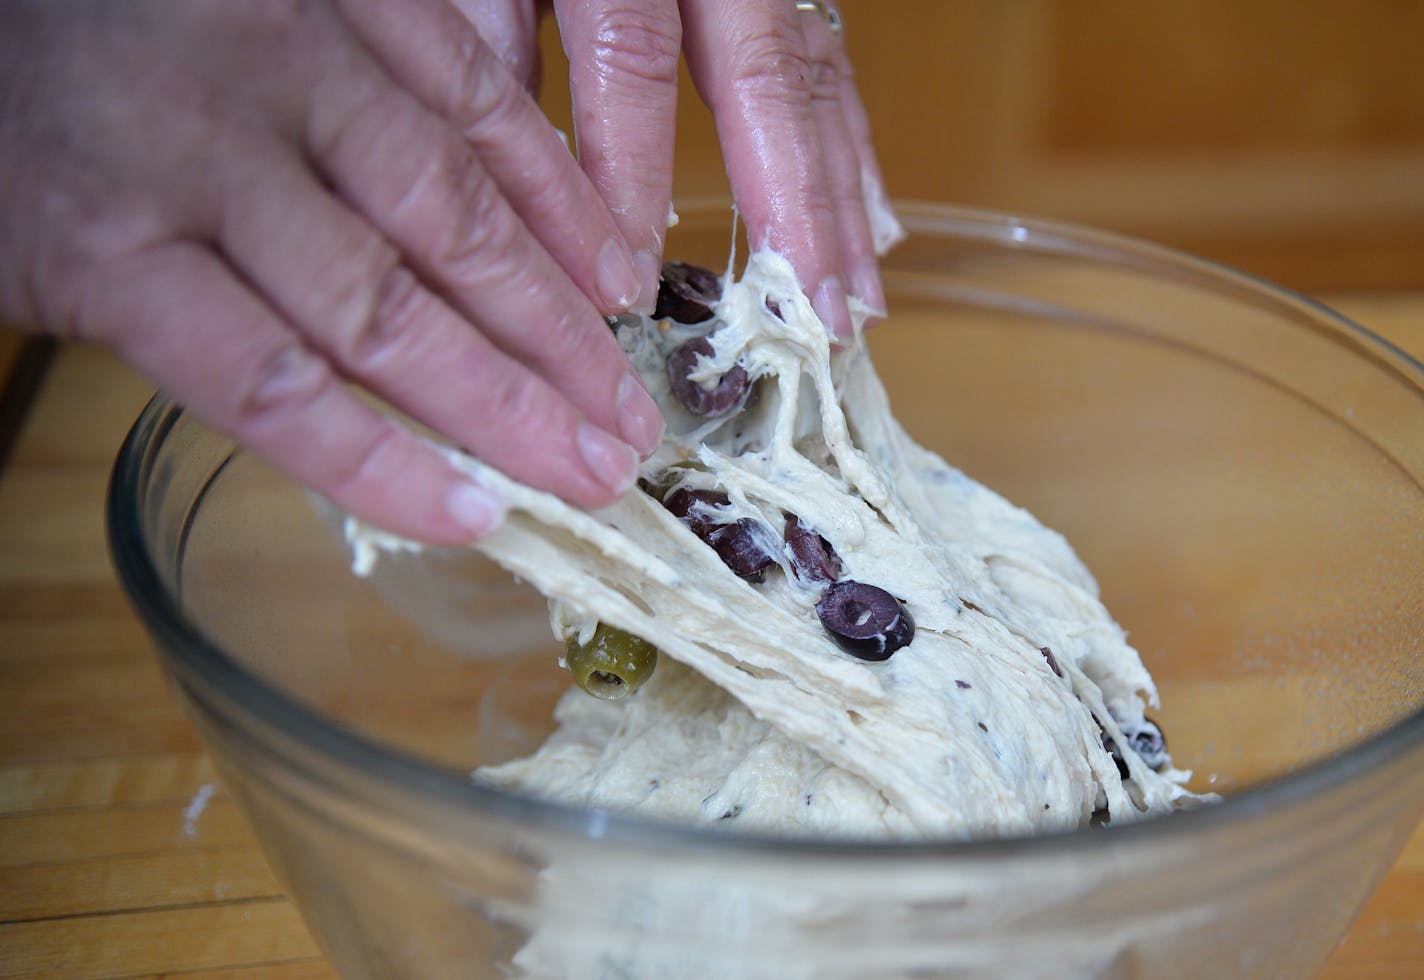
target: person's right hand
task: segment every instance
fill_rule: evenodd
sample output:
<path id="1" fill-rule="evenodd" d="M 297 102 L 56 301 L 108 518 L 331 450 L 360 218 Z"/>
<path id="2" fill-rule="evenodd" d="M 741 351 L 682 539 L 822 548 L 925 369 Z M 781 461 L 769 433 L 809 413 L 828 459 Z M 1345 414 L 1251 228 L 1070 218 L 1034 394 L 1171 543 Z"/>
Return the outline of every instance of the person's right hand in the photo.
<path id="1" fill-rule="evenodd" d="M 888 205 L 869 127 L 844 44 L 836 0 L 812 4 L 777 0 L 551 0 L 569 63 L 575 136 L 582 165 L 608 205 L 634 252 L 646 297 L 657 278 L 672 180 L 678 51 L 684 52 L 690 77 L 713 115 L 730 184 L 751 248 L 775 251 L 790 262 L 814 309 L 832 334 L 844 340 L 853 333 L 847 295 L 883 313 L 885 301 L 877 257 L 905 234 Z M 461 0 L 483 6 L 512 0 Z"/>
<path id="2" fill-rule="evenodd" d="M 464 543 L 498 523 L 502 502 L 455 471 L 438 452 L 364 398 L 362 388 L 516 478 L 583 506 L 604 506 L 633 483 L 637 455 L 655 447 L 663 421 L 600 316 L 639 301 L 629 248 L 604 203 L 530 97 L 460 13 L 442 0 L 334 0 L 301 4 L 209 0 L 41 3 L 0 8 L 0 290 L 0 318 L 106 343 L 195 412 L 354 514 L 399 533 L 438 543 Z"/>

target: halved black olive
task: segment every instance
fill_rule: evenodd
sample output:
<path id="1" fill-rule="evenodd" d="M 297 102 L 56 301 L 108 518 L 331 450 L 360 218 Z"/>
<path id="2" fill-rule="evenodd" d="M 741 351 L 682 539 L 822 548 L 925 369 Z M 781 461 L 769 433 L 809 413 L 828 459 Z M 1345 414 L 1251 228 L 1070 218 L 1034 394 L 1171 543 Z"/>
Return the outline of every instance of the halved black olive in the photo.
<path id="1" fill-rule="evenodd" d="M 1140 726 L 1126 724 L 1122 725 L 1123 734 L 1145 764 L 1154 771 L 1160 771 L 1166 764 L 1169 758 L 1164 734 L 1154 721 L 1145 718 Z M 1121 778 L 1126 779 L 1129 775 L 1129 770 L 1116 743 L 1104 732 L 1102 739 L 1104 748 L 1112 755 Z"/>
<path id="2" fill-rule="evenodd" d="M 656 318 L 670 318 L 680 323 L 689 324 L 704 322 L 713 316 L 712 308 L 721 298 L 722 287 L 719 277 L 708 269 L 687 263 L 671 261 L 663 265 L 654 314 Z"/>
<path id="3" fill-rule="evenodd" d="M 722 561 L 738 576 L 752 580 L 759 580 L 763 571 L 776 562 L 763 543 L 773 532 L 749 517 L 723 524 L 705 514 L 707 508 L 727 506 L 730 502 L 726 494 L 717 491 L 680 488 L 665 498 L 664 506 L 684 523 L 697 536 L 715 549 Z"/>
<path id="4" fill-rule="evenodd" d="M 1124 733 L 1131 745 L 1147 766 L 1155 771 L 1160 771 L 1166 764 L 1169 758 L 1165 737 L 1159 726 L 1154 721 L 1145 718 L 1139 727 L 1124 727 Z"/>
<path id="5" fill-rule="evenodd" d="M 712 490 L 697 490 L 684 487 L 676 490 L 667 496 L 663 502 L 664 506 L 692 530 L 697 536 L 705 541 L 712 531 L 722 524 L 706 514 L 706 509 L 726 507 L 730 504 L 730 498 L 724 493 Z"/>
<path id="6" fill-rule="evenodd" d="M 1053 672 L 1060 678 L 1064 676 L 1063 672 L 1050 648 L 1045 646 L 1040 648 L 1040 652 Z"/>
<path id="7" fill-rule="evenodd" d="M 710 418 L 728 413 L 741 403 L 749 388 L 749 378 L 746 371 L 741 365 L 735 364 L 710 388 L 690 379 L 689 374 L 695 370 L 699 357 L 711 357 L 714 352 L 711 342 L 704 336 L 690 339 L 678 347 L 668 357 L 666 366 L 672 394 L 681 406 L 693 415 Z"/>
<path id="8" fill-rule="evenodd" d="M 884 589 L 852 580 L 844 580 L 830 585 L 817 603 L 816 609 L 821 622 L 836 643 L 848 652 L 862 659 L 882 662 L 913 639 L 915 628 L 911 615 L 900 601 Z"/>
<path id="9" fill-rule="evenodd" d="M 786 516 L 783 536 L 791 552 L 793 569 L 800 578 L 807 581 L 833 582 L 842 574 L 842 562 L 834 549 L 826 539 L 805 525 L 797 515 Z"/>
<path id="10" fill-rule="evenodd" d="M 752 518 L 744 518 L 712 530 L 707 539 L 717 552 L 724 564 L 740 577 L 759 582 L 765 569 L 775 564 L 775 558 L 762 543 L 770 531 Z"/>

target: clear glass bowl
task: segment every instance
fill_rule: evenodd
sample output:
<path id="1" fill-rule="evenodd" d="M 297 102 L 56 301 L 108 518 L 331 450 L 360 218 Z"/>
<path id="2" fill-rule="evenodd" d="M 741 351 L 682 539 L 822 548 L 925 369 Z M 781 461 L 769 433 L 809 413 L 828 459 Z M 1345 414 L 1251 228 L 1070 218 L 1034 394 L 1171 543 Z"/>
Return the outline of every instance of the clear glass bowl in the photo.
<path id="1" fill-rule="evenodd" d="M 891 318 L 871 335 L 898 414 L 918 439 L 1064 532 L 1099 576 L 1105 597 L 1161 684 L 1163 725 L 1179 764 L 1196 770 L 1195 788 L 1225 793 L 1222 805 L 1105 831 L 973 843 L 857 845 L 734 837 L 545 804 L 472 785 L 469 770 L 530 751 L 550 728 L 549 708 L 566 685 L 540 597 L 470 552 L 385 560 L 370 580 L 354 578 L 333 515 L 318 501 L 160 396 L 140 417 L 118 459 L 108 507 L 114 561 L 224 777 L 326 952 L 347 976 L 873 977 L 1276 976 L 1307 974 L 1322 962 L 1411 832 L 1424 800 L 1424 368 L 1324 307 L 1224 268 L 1130 240 L 1074 228 L 925 205 L 902 206 L 910 237 L 885 263 Z M 730 224 L 726 206 L 685 206 L 668 254 L 720 267 Z"/>

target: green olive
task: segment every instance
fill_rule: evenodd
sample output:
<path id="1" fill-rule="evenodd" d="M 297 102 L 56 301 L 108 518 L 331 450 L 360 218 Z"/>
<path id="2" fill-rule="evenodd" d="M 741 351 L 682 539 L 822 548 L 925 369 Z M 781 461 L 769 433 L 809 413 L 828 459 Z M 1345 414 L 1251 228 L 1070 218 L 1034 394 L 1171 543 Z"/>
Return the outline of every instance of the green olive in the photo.
<path id="1" fill-rule="evenodd" d="M 645 640 L 600 622 L 588 644 L 580 644 L 576 635 L 566 641 L 565 661 L 577 685 L 590 695 L 603 700 L 620 700 L 639 688 L 653 673 L 657 660 L 657 650 Z"/>

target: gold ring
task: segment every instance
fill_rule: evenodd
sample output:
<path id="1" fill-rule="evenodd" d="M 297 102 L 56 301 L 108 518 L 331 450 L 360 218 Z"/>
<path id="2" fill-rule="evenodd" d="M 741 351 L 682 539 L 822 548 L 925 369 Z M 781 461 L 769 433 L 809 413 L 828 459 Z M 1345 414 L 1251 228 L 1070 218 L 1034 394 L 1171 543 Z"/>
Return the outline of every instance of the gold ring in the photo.
<path id="1" fill-rule="evenodd" d="M 843 22 L 841 16 L 837 10 L 829 4 L 818 0 L 796 0 L 795 9 L 799 12 L 810 12 L 819 14 L 824 18 L 830 31 L 839 35 L 843 29 Z"/>

